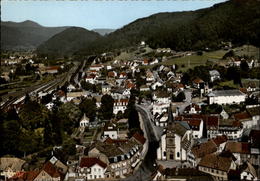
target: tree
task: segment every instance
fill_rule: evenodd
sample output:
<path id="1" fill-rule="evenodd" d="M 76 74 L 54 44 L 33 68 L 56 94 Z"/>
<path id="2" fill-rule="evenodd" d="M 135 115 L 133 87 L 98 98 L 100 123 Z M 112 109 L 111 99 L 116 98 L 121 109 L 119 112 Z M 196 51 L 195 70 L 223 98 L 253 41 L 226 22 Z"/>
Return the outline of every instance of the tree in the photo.
<path id="1" fill-rule="evenodd" d="M 9 154 L 16 155 L 16 156 L 20 154 L 20 153 L 17 147 L 20 143 L 20 134 L 21 136 L 20 126 L 17 120 L 10 120 L 3 123 L 3 130 L 1 130 L 3 135 L 3 143 L 1 146 L 1 151 L 2 149 L 4 153 L 2 154 Z"/>
<path id="2" fill-rule="evenodd" d="M 175 101 L 177 102 L 181 102 L 185 100 L 186 98 L 184 92 L 183 91 L 179 93 L 178 94 L 176 97 Z"/>
<path id="3" fill-rule="evenodd" d="M 70 102 L 68 102 L 66 103 L 61 105 L 58 110 L 58 119 L 62 121 L 62 125 L 64 132 L 65 130 L 68 134 L 72 134 L 73 130 L 77 125 L 78 121 L 79 120 L 81 116 L 81 112 L 79 108 L 74 104 Z"/>
<path id="4" fill-rule="evenodd" d="M 111 119 L 113 115 L 113 111 L 114 99 L 113 100 L 112 96 L 105 94 L 107 95 L 103 95 L 101 99 L 101 103 L 100 112 L 102 118 L 107 120 Z"/>
<path id="5" fill-rule="evenodd" d="M 44 106 L 40 104 L 35 101 L 29 101 L 29 102 L 23 105 L 19 113 L 19 116 L 21 120 L 22 126 L 27 129 L 31 129 L 32 130 L 41 127 L 43 127 L 45 119 L 49 118 L 48 117 L 49 110 Z"/>
<path id="6" fill-rule="evenodd" d="M 96 117 L 96 113 L 97 109 L 96 107 L 96 103 L 95 99 L 85 99 L 80 103 L 79 107 L 82 112 L 85 113 L 88 118 L 90 118 L 90 121 L 94 121 Z"/>

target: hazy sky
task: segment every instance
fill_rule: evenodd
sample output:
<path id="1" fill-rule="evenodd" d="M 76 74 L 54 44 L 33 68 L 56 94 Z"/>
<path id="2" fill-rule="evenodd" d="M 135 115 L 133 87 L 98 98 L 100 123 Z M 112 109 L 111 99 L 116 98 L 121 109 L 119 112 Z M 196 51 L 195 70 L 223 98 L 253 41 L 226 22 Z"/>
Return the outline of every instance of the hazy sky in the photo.
<path id="1" fill-rule="evenodd" d="M 149 1 L 137 0 L 129 0 L 125 1 L 115 0 L 100 0 L 98 1 L 90 0 L 28 0 L 1 0 L 1 21 L 12 21 L 19 22 L 27 20 L 35 21 L 44 26 L 80 26 L 88 29 L 99 28 L 119 28 L 139 18 L 145 17 L 158 12 L 169 12 L 190 10 L 194 10 L 212 6 L 214 4 L 226 1 L 224 0 L 153 0 Z"/>

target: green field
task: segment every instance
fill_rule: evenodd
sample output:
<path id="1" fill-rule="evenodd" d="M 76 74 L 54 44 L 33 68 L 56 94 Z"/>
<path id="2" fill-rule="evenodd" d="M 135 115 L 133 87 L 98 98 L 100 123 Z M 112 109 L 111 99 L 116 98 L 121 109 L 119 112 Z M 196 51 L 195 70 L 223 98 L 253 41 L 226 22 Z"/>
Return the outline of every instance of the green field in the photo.
<path id="1" fill-rule="evenodd" d="M 181 71 L 185 71 L 190 68 L 194 68 L 196 66 L 205 65 L 207 61 L 208 60 L 212 60 L 217 61 L 221 59 L 228 51 L 224 50 L 219 50 L 215 51 L 209 52 L 204 52 L 203 55 L 194 55 L 186 56 L 178 58 L 173 58 L 158 64 L 161 65 L 171 65 L 175 64 L 179 66 L 178 70 Z M 153 66 L 141 66 L 144 68 L 151 68 L 156 65 L 152 65 Z"/>

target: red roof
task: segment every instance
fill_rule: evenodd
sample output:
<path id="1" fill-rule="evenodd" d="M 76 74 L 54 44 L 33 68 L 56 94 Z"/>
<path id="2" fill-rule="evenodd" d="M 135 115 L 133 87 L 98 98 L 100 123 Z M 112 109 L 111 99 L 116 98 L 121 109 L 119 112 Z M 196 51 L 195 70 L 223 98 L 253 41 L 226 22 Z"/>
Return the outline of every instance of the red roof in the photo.
<path id="1" fill-rule="evenodd" d="M 51 67 L 46 67 L 46 70 L 57 70 L 61 67 L 57 66 L 49 66 Z"/>
<path id="2" fill-rule="evenodd" d="M 143 135 L 139 134 L 140 133 L 135 133 L 133 136 L 136 140 L 142 144 L 144 144 L 146 140 Z"/>
<path id="3" fill-rule="evenodd" d="M 43 170 L 51 176 L 51 177 L 56 178 L 58 177 L 62 177 L 62 173 L 61 173 L 57 170 L 59 169 L 55 167 L 52 163 L 48 161 L 48 162 L 45 163 L 43 167 Z"/>
<path id="4" fill-rule="evenodd" d="M 105 168 L 107 167 L 107 164 L 103 162 L 97 158 L 89 157 L 85 157 L 81 158 L 80 166 L 81 168 L 86 167 L 88 168 L 93 166 L 93 165 L 97 164 L 102 167 Z"/>
<path id="5" fill-rule="evenodd" d="M 17 172 L 15 175 L 10 178 L 10 180 L 17 180 L 24 181 L 22 180 L 27 181 L 33 181 L 39 173 L 39 171 L 20 171 L 22 172 Z"/>
<path id="6" fill-rule="evenodd" d="M 111 72 L 108 72 L 108 77 L 115 77 L 115 73 L 113 71 L 109 71 Z"/>
<path id="7" fill-rule="evenodd" d="M 112 139 L 109 137 L 103 142 L 110 144 L 119 143 L 126 143 L 128 140 Z"/>
<path id="8" fill-rule="evenodd" d="M 201 79 L 199 78 L 197 78 L 192 81 L 197 84 L 205 82 Z"/>
<path id="9" fill-rule="evenodd" d="M 214 141 L 217 146 L 218 146 L 223 143 L 227 141 L 227 136 L 225 135 L 221 135 L 223 136 L 216 136 L 218 137 L 211 139 Z"/>
<path id="10" fill-rule="evenodd" d="M 234 118 L 237 120 L 240 120 L 251 119 L 251 116 L 246 112 L 242 112 L 240 113 L 234 114 Z"/>
<path id="11" fill-rule="evenodd" d="M 201 122 L 201 119 L 191 118 L 185 118 L 182 120 L 188 122 L 189 125 L 193 127 L 199 127 Z"/>

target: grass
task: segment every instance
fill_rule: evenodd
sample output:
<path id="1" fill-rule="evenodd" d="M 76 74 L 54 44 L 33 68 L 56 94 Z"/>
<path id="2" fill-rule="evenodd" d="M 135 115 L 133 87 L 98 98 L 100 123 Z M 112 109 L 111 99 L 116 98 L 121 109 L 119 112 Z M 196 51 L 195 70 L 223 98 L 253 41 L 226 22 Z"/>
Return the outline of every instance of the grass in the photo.
<path id="1" fill-rule="evenodd" d="M 233 80 L 229 81 L 221 82 L 219 84 L 221 87 L 226 86 L 236 88 L 236 89 L 240 87 L 238 84 L 234 84 Z"/>
<path id="2" fill-rule="evenodd" d="M 233 49 L 236 55 L 241 56 L 246 55 L 250 57 L 251 56 L 256 57 L 254 58 L 258 58 L 259 56 L 259 48 L 256 47 L 251 45 L 244 45 L 240 47 L 238 47 Z"/>
<path id="3" fill-rule="evenodd" d="M 194 68 L 196 66 L 205 65 L 207 62 L 207 60 L 213 60 L 218 61 L 228 52 L 225 50 L 218 50 L 216 51 L 208 52 L 204 52 L 203 55 L 193 55 L 176 58 L 173 58 L 168 60 L 154 65 L 146 66 L 142 66 L 139 68 L 145 68 L 145 69 L 149 68 L 153 68 L 156 65 L 171 65 L 175 64 L 179 66 L 178 70 L 181 71 L 185 71 L 190 68 Z"/>

